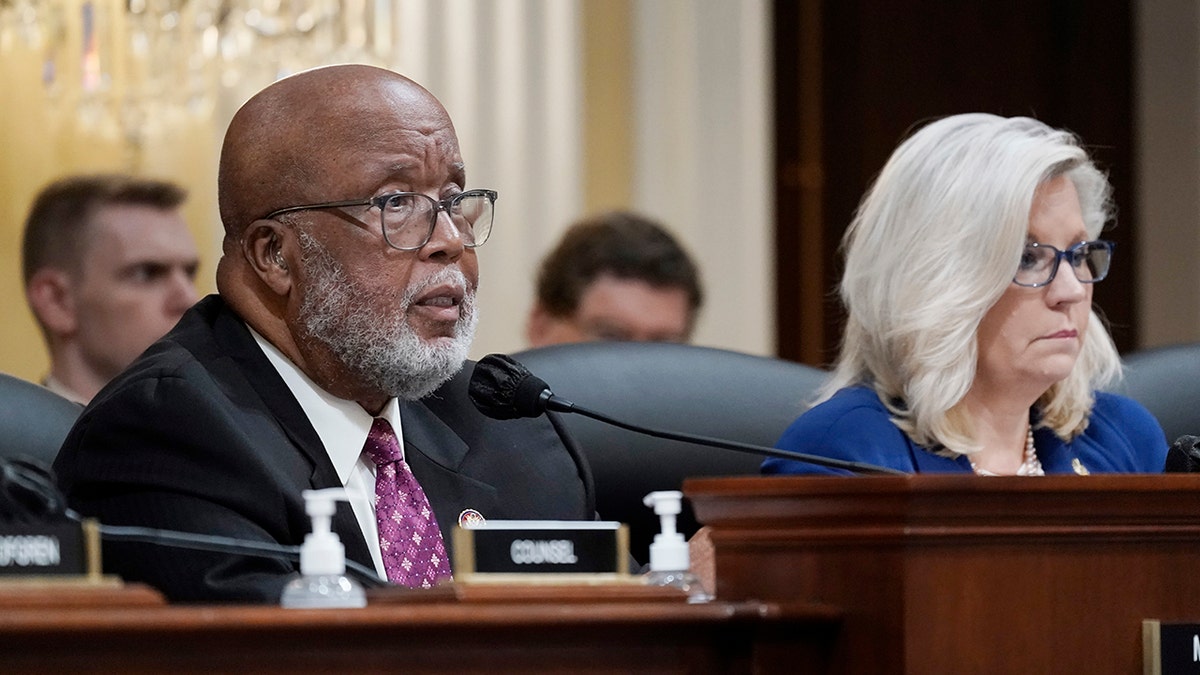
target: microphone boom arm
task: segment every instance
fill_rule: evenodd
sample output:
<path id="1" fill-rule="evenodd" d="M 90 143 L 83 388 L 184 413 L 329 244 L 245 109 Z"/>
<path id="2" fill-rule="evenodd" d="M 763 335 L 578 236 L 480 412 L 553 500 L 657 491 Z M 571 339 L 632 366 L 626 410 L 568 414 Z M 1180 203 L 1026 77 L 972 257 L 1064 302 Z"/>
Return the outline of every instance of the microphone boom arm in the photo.
<path id="1" fill-rule="evenodd" d="M 214 535 L 182 532 L 135 526 L 119 526 L 99 524 L 98 529 L 102 537 L 108 540 L 141 543 L 203 551 L 287 560 L 298 563 L 300 559 L 300 547 L 267 542 L 258 542 Z M 353 560 L 345 558 L 346 572 L 351 572 L 362 582 L 369 587 L 385 585 L 374 570 L 368 568 Z"/>
<path id="2" fill-rule="evenodd" d="M 585 408 L 555 396 L 547 389 L 541 394 L 542 401 L 547 410 L 579 414 L 592 419 L 637 433 L 642 433 L 662 439 L 682 442 L 798 461 L 826 467 L 847 470 L 855 473 L 909 476 L 907 472 L 890 468 L 778 449 L 742 443 L 734 441 L 719 440 L 678 432 L 671 432 L 633 425 Z"/>

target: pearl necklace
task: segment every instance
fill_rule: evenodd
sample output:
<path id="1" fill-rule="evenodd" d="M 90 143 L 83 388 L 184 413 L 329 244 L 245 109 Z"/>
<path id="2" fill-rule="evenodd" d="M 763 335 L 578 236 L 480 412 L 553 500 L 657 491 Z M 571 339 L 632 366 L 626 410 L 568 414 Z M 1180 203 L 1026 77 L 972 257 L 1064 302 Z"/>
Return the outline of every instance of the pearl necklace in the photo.
<path id="1" fill-rule="evenodd" d="M 1024 459 L 1014 475 L 1021 476 L 1044 476 L 1045 473 L 1039 459 L 1037 458 L 1034 443 L 1034 435 L 1031 425 L 1027 431 Z M 983 476 L 995 476 L 1000 475 L 987 470 L 979 468 L 975 463 L 973 459 L 969 459 L 973 471 L 978 475 Z"/>

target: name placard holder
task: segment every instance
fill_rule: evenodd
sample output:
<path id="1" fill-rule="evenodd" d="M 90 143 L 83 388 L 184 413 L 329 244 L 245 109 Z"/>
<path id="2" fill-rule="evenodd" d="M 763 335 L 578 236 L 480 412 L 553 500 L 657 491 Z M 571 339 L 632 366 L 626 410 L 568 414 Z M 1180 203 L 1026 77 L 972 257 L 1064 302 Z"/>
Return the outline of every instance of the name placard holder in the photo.
<path id="1" fill-rule="evenodd" d="M 499 582 L 516 577 L 521 581 L 570 582 L 629 581 L 628 527 L 620 523 L 608 521 L 493 521 L 457 528 L 453 534 L 455 582 Z"/>
<path id="2" fill-rule="evenodd" d="M 28 524 L 0 524 L 0 583 L 54 579 L 93 582 L 101 581 L 100 547 L 98 527 L 92 519 L 80 523 L 68 521 Z"/>
<path id="3" fill-rule="evenodd" d="M 1158 620 L 1143 620 L 1143 675 L 1193 675 L 1200 671 L 1200 623 L 1175 622 L 1165 623 Z"/>

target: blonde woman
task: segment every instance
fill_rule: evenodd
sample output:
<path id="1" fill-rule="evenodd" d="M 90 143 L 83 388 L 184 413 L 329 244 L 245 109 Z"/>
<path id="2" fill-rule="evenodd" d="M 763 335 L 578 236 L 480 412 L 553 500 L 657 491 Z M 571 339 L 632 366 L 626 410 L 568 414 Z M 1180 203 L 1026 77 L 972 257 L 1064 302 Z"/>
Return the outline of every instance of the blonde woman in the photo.
<path id="1" fill-rule="evenodd" d="M 1168 444 L 1157 420 L 1133 400 L 1102 391 L 1120 375 L 1119 355 L 1092 307 L 1092 286 L 1106 277 L 1114 246 L 1099 236 L 1112 217 L 1111 187 L 1072 134 L 1030 119 L 966 113 L 940 120 L 920 129 L 897 148 L 863 200 L 845 237 L 846 267 L 840 291 L 849 317 L 834 375 L 813 406 L 785 432 L 777 447 L 915 472 L 972 472 L 983 475 L 1042 475 L 1048 473 L 1161 472 Z M 816 473 L 830 470 L 789 460 L 768 459 L 763 473 Z"/>

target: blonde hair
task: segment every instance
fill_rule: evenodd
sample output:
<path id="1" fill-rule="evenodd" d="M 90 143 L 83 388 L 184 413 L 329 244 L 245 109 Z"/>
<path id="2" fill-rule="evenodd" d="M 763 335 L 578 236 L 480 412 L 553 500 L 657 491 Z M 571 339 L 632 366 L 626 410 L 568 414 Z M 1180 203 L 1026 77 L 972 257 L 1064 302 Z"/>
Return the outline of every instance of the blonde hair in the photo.
<path id="1" fill-rule="evenodd" d="M 1111 186 L 1070 132 L 1055 129 L 1028 117 L 1005 118 L 987 114 L 963 114 L 935 121 L 910 136 L 894 152 L 861 203 L 842 243 L 847 259 L 840 292 L 849 314 L 834 375 L 818 395 L 822 401 L 844 386 L 861 383 L 873 388 L 890 412 L 894 423 L 920 445 L 963 453 L 976 451 L 972 422 L 959 405 L 973 382 L 978 356 L 976 332 L 983 317 L 1009 287 L 1026 242 L 1031 208 L 1037 187 L 1054 177 L 1067 176 L 1076 187 L 1088 236 L 1094 240 L 1112 217 Z M 1084 345 L 1070 375 L 1047 390 L 1038 401 L 1042 425 L 1066 441 L 1085 430 L 1096 390 L 1106 386 L 1121 373 L 1117 350 L 1095 311 L 1091 310 Z"/>

